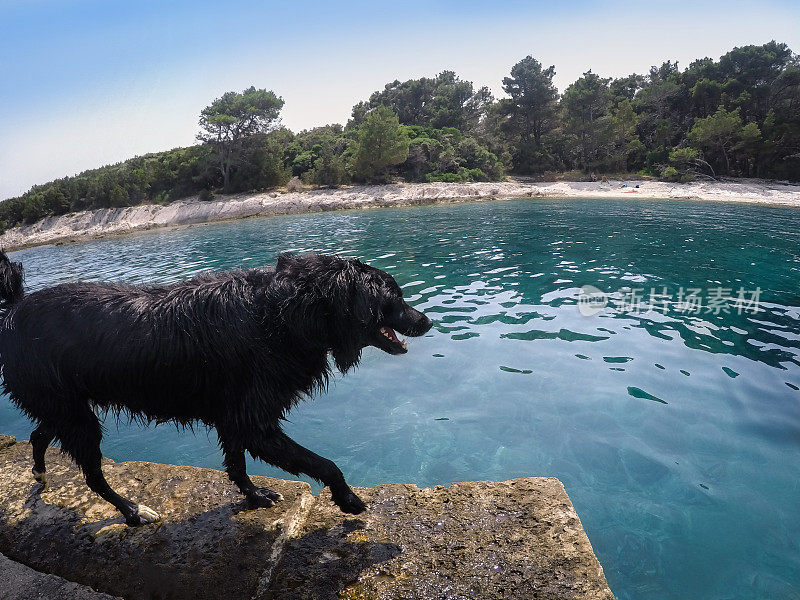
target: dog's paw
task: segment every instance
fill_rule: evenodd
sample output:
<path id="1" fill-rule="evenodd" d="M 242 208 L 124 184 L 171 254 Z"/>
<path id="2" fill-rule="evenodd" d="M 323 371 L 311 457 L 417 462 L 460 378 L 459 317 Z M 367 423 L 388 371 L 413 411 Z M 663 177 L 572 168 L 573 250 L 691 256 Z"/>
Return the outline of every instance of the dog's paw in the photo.
<path id="1" fill-rule="evenodd" d="M 33 468 L 32 471 L 35 480 L 38 482 L 47 485 L 47 476 L 45 471 L 39 471 L 35 468 Z"/>
<path id="2" fill-rule="evenodd" d="M 273 506 L 277 502 L 283 500 L 282 494 L 268 488 L 256 487 L 252 492 L 247 495 L 248 502 L 251 506 L 263 508 L 268 508 Z"/>
<path id="3" fill-rule="evenodd" d="M 136 507 L 136 511 L 130 517 L 126 518 L 126 524 L 130 526 L 140 526 L 152 523 L 157 521 L 160 519 L 160 515 L 153 510 L 146 506 L 139 503 Z"/>
<path id="4" fill-rule="evenodd" d="M 340 497 L 334 497 L 334 502 L 343 512 L 351 514 L 359 514 L 365 511 L 367 507 L 363 501 L 351 491 L 349 491 Z"/>

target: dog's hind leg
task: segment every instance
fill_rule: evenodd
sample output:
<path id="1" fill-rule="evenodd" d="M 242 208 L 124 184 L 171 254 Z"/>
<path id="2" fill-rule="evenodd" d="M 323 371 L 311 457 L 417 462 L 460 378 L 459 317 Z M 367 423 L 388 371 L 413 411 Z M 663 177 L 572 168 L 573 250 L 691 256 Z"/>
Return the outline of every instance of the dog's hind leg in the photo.
<path id="1" fill-rule="evenodd" d="M 41 422 L 31 434 L 30 440 L 32 447 L 34 464 L 32 470 L 35 480 L 46 485 L 46 478 L 45 453 L 48 447 L 55 437 L 53 430 L 48 426 Z"/>
<path id="2" fill-rule="evenodd" d="M 366 506 L 358 497 L 347 484 L 341 471 L 333 462 L 318 455 L 298 444 L 279 429 L 271 430 L 268 438 L 251 443 L 247 445 L 247 450 L 255 457 L 295 475 L 302 473 L 306 474 L 330 487 L 334 501 L 344 513 L 359 514 L 365 510 Z"/>
<path id="3" fill-rule="evenodd" d="M 114 506 L 121 512 L 129 526 L 138 526 L 154 522 L 160 518 L 156 512 L 144 505 L 134 503 L 114 492 L 106 480 L 101 469 L 102 456 L 100 450 L 102 434 L 98 418 L 87 405 L 73 405 L 69 413 L 60 421 L 55 435 L 61 442 L 62 449 L 69 454 L 82 470 L 89 488 Z"/>
<path id="4" fill-rule="evenodd" d="M 234 436 L 226 434 L 218 428 L 218 436 L 224 456 L 224 464 L 230 480 L 235 484 L 246 497 L 249 503 L 254 506 L 268 508 L 284 498 L 281 494 L 268 488 L 256 486 L 247 475 L 244 448 L 234 441 Z"/>

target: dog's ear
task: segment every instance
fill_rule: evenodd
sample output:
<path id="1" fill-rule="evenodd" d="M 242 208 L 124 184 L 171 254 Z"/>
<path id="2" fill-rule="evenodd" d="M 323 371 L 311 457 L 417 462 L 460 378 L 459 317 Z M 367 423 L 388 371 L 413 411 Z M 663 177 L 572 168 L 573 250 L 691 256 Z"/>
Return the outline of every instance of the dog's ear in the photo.
<path id="1" fill-rule="evenodd" d="M 344 373 L 358 364 L 370 328 L 375 327 L 377 322 L 374 282 L 364 275 L 361 262 L 354 260 L 347 260 L 338 265 L 336 276 L 331 281 L 332 285 L 327 289 L 332 309 L 330 324 L 332 328 L 332 338 L 333 346 L 331 352 L 339 372 Z"/>
<path id="2" fill-rule="evenodd" d="M 334 320 L 339 325 L 336 337 L 336 345 L 331 352 L 338 370 L 344 374 L 350 369 L 358 365 L 363 348 L 363 341 L 359 334 L 366 327 L 372 326 L 377 316 L 374 298 L 361 286 L 356 285 L 351 291 L 351 295 L 339 305 L 341 310 Z"/>
<path id="3" fill-rule="evenodd" d="M 354 260 L 343 263 L 329 291 L 329 295 L 333 302 L 335 322 L 351 330 L 373 327 L 376 322 L 380 311 L 378 300 L 380 291 L 378 282 L 365 274 L 361 267 L 362 263 Z"/>
<path id="4" fill-rule="evenodd" d="M 376 304 L 376 298 L 375 291 L 369 287 L 364 285 L 354 287 L 351 299 L 352 317 L 357 323 L 370 324 L 376 321 L 379 308 Z"/>

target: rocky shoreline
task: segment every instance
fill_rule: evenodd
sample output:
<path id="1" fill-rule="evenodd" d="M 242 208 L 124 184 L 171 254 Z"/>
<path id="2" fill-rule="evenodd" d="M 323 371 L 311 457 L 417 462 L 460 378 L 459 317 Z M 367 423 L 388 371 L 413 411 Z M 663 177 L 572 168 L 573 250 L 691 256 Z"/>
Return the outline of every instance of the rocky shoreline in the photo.
<path id="1" fill-rule="evenodd" d="M 100 209 L 47 218 L 34 224 L 15 227 L 0 235 L 0 248 L 12 250 L 60 242 L 71 242 L 160 228 L 262 216 L 335 210 L 534 197 L 561 198 L 590 197 L 663 199 L 667 200 L 688 199 L 782 205 L 800 207 L 800 185 L 760 180 L 744 180 L 732 182 L 698 182 L 682 184 L 655 181 L 561 182 L 531 182 L 515 180 L 500 182 L 448 184 L 444 183 L 395 184 L 324 189 L 301 192 L 271 192 L 235 195 L 204 202 L 195 197 L 165 205 L 141 205 L 132 207 Z"/>
<path id="2" fill-rule="evenodd" d="M 555 478 L 535 477 L 499 482 L 467 482 L 425 489 L 399 483 L 358 489 L 369 510 L 355 517 L 341 513 L 332 503 L 327 489 L 315 498 L 306 483 L 259 477 L 254 481 L 280 491 L 285 499 L 270 509 L 249 509 L 225 473 L 216 470 L 138 462 L 116 463 L 105 459 L 104 472 L 115 489 L 156 509 L 163 517 L 158 523 L 129 529 L 113 507 L 88 490 L 78 469 L 54 447 L 47 452 L 49 482 L 46 489 L 31 478 L 31 445 L 0 434 L 0 600 L 25 600 L 29 598 L 107 600 L 113 597 L 128 600 L 209 600 L 221 598 L 256 600 L 323 600 L 558 599 L 614 600 L 579 519 L 561 483 Z"/>

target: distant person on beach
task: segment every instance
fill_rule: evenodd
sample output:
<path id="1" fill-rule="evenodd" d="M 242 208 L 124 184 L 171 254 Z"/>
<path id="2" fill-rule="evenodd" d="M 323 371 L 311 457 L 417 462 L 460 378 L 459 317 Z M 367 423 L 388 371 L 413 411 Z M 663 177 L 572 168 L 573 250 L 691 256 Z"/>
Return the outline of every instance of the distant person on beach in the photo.
<path id="1" fill-rule="evenodd" d="M 608 183 L 608 179 L 607 179 L 606 175 L 602 175 L 601 179 L 601 183 Z"/>
<path id="2" fill-rule="evenodd" d="M 595 182 L 597 181 L 597 177 L 595 173 L 593 171 L 590 176 L 592 181 Z"/>

